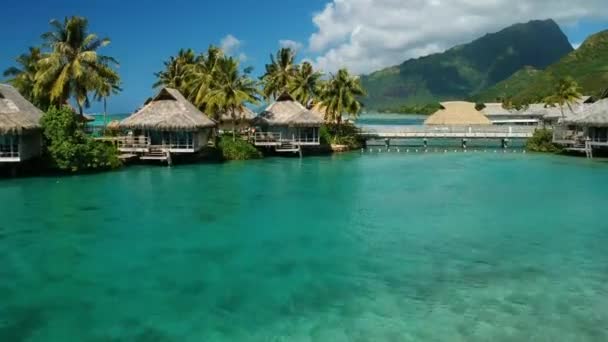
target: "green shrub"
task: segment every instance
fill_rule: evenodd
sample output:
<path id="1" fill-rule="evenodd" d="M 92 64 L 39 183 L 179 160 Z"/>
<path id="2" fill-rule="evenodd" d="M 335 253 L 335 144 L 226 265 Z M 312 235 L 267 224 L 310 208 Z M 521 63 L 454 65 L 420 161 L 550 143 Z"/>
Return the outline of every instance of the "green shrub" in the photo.
<path id="1" fill-rule="evenodd" d="M 534 134 L 532 138 L 527 141 L 526 147 L 529 151 L 538 152 L 556 153 L 561 152 L 561 148 L 553 143 L 553 135 L 551 130 L 545 129 L 537 129 Z"/>
<path id="2" fill-rule="evenodd" d="M 65 107 L 61 109 L 52 108 L 43 116 L 42 121 L 43 134 L 45 142 L 45 154 L 50 164 L 50 167 L 63 171 L 74 172 L 117 168 L 122 164 L 118 157 L 118 153 L 114 146 L 88 137 L 84 132 L 83 125 L 74 114 L 71 109 Z"/>
<path id="3" fill-rule="evenodd" d="M 365 140 L 359 135 L 360 131 L 353 123 L 343 123 L 339 125 L 332 123 L 325 123 L 320 130 L 320 140 L 322 144 L 331 144 L 346 145 L 352 149 L 357 149 L 361 147 L 365 144 Z"/>
<path id="4" fill-rule="evenodd" d="M 226 160 L 242 160 L 257 159 L 262 158 L 262 153 L 256 149 L 253 145 L 246 141 L 238 137 L 234 141 L 232 135 L 223 135 L 219 140 L 218 147 L 221 152 L 222 158 Z"/>

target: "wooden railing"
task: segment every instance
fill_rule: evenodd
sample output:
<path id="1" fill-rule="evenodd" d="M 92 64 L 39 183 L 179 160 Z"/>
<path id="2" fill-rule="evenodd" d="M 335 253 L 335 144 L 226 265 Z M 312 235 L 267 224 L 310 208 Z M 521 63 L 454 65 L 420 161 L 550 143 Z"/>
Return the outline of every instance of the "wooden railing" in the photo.
<path id="1" fill-rule="evenodd" d="M 255 145 L 269 145 L 292 144 L 296 145 L 301 144 L 318 144 L 320 140 L 318 136 L 298 136 L 294 135 L 286 137 L 283 136 L 282 133 L 268 132 L 256 132 L 253 136 Z"/>
<path id="2" fill-rule="evenodd" d="M 367 127 L 363 128 L 361 135 L 369 137 L 392 138 L 417 138 L 434 137 L 453 138 L 460 137 L 464 138 L 468 137 L 473 138 L 509 138 L 507 137 L 520 138 L 531 137 L 537 127 L 533 126 L 494 126 L 490 125 L 470 126 L 438 126 L 427 125 L 423 126 L 385 126 Z"/>

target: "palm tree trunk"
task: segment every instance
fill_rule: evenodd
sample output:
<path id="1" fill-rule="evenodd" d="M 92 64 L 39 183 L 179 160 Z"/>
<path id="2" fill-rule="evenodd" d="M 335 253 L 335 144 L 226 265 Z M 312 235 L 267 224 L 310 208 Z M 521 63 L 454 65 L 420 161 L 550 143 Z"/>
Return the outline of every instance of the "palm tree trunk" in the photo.
<path id="1" fill-rule="evenodd" d="M 233 142 L 237 141 L 236 140 L 236 119 L 233 118 L 233 124 L 232 122 L 233 130 L 232 128 L 233 138 Z"/>
<path id="2" fill-rule="evenodd" d="M 107 124 L 107 98 L 105 97 L 103 98 L 104 106 L 103 123 L 103 128 L 102 132 L 105 137 L 106 128 Z"/>

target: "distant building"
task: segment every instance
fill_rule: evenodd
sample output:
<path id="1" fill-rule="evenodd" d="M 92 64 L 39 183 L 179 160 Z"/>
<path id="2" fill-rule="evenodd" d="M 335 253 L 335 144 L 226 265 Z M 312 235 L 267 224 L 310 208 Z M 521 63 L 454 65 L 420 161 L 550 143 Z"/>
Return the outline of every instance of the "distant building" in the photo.
<path id="1" fill-rule="evenodd" d="M 425 125 L 463 126 L 486 125 L 491 125 L 492 123 L 483 113 L 476 109 L 476 105 L 475 103 L 460 101 L 455 101 L 451 102 L 441 102 L 441 109 L 436 112 L 425 120 Z"/>
<path id="2" fill-rule="evenodd" d="M 502 103 L 486 103 L 485 108 L 480 111 L 495 125 L 538 125 L 542 120 L 543 115 L 542 112 L 524 110 L 520 111 L 513 109 L 507 109 L 503 107 Z"/>
<path id="3" fill-rule="evenodd" d="M 42 144 L 42 136 L 40 122 L 43 112 L 23 97 L 14 87 L 4 84 L 0 84 L 0 164 L 16 164 L 40 156 Z"/>

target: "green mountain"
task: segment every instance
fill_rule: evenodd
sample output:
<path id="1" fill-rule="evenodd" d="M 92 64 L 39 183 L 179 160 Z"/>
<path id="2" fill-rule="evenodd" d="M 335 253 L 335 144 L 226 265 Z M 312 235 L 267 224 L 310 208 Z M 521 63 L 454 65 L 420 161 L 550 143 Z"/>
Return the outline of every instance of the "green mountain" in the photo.
<path id="1" fill-rule="evenodd" d="M 363 101 L 368 109 L 383 109 L 409 105 L 432 103 L 441 100 L 466 98 L 507 78 L 526 65 L 542 69 L 555 62 L 573 50 L 567 38 L 556 23 L 552 20 L 545 20 L 513 25 L 499 32 L 486 35 L 468 44 L 457 46 L 444 52 L 406 61 L 400 65 L 384 69 L 362 77 L 363 84 L 369 94 Z"/>
<path id="2" fill-rule="evenodd" d="M 582 93 L 588 95 L 597 95 L 608 87 L 608 30 L 590 36 L 578 49 L 568 54 L 554 64 L 541 71 L 528 68 L 520 70 L 507 79 L 481 92 L 472 98 L 478 101 L 494 101 L 501 98 L 510 98 L 514 104 L 519 104 L 537 102 L 549 95 L 557 80 L 569 76 L 575 79 L 582 88 Z"/>

